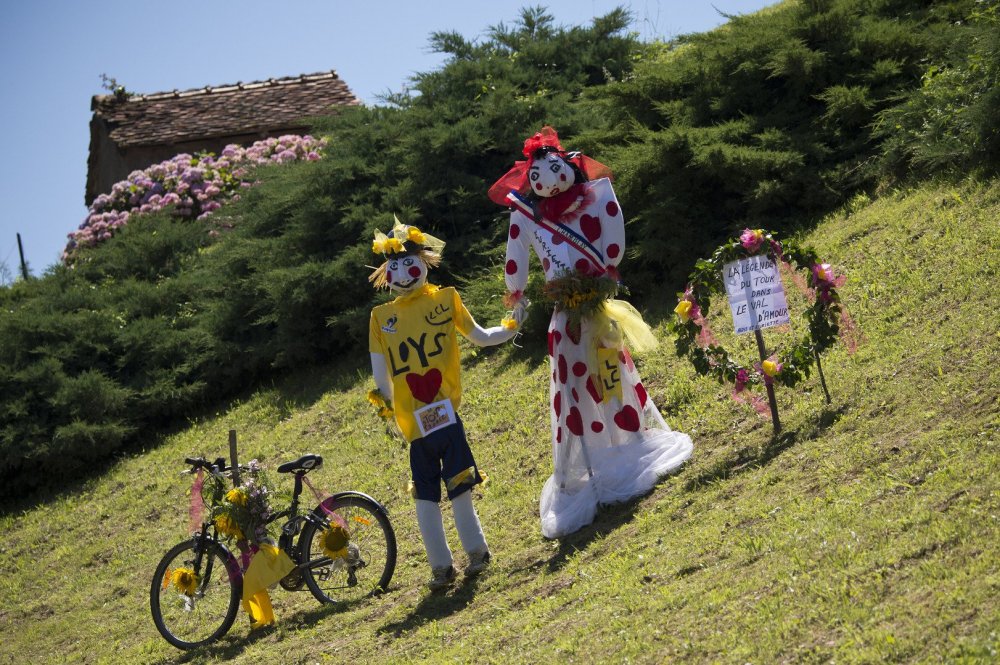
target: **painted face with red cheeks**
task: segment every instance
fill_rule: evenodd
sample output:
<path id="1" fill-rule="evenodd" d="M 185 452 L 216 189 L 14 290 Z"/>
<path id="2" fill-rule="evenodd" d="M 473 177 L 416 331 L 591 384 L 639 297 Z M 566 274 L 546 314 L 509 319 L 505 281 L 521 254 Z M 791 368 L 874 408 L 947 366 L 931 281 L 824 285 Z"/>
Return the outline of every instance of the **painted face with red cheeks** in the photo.
<path id="1" fill-rule="evenodd" d="M 402 293 L 406 293 L 421 287 L 426 281 L 428 273 L 428 268 L 425 262 L 417 255 L 407 255 L 403 257 L 391 259 L 386 267 L 386 279 L 390 290 Z"/>
<path id="2" fill-rule="evenodd" d="M 575 175 L 573 169 L 557 153 L 548 153 L 543 156 L 533 160 L 528 172 L 529 183 L 532 191 L 538 196 L 548 198 L 568 190 L 575 183 Z"/>

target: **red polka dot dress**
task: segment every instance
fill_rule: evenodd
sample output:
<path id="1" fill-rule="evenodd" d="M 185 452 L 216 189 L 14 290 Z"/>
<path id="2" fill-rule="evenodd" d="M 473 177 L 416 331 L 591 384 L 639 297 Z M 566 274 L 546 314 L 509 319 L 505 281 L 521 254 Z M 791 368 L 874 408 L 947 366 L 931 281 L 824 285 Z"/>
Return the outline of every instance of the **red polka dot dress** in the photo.
<path id="1" fill-rule="evenodd" d="M 543 487 L 540 506 L 542 533 L 551 539 L 568 534 L 592 522 L 598 505 L 624 501 L 650 491 L 660 477 L 678 468 L 693 452 L 690 436 L 670 429 L 648 395 L 627 348 L 620 340 L 594 339 L 597 326 L 591 318 L 583 318 L 577 330 L 571 325 L 566 311 L 556 307 L 550 322 L 547 342 L 551 365 L 550 398 L 554 471 Z M 529 253 L 532 247 L 541 261 L 547 283 L 572 273 L 609 274 L 617 278 L 617 266 L 625 253 L 624 220 L 610 181 L 604 178 L 584 183 L 579 198 L 554 221 L 540 216 L 537 222 L 519 206 L 512 207 L 505 266 L 506 287 L 510 293 L 522 292 L 527 282 Z M 555 222 L 567 229 L 560 232 Z"/>

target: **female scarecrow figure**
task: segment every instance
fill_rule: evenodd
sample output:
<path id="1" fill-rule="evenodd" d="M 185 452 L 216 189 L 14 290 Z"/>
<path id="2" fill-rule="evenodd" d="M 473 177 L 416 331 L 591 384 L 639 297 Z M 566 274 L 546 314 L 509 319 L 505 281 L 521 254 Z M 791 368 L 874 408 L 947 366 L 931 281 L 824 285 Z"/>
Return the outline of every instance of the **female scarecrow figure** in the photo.
<path id="1" fill-rule="evenodd" d="M 427 585 L 434 590 L 445 588 L 455 577 L 452 554 L 446 540 L 440 507 L 442 481 L 452 505 L 457 532 L 469 561 L 465 571 L 466 577 L 480 573 L 492 558 L 472 502 L 471 486 L 483 482 L 457 412 L 462 398 L 457 332 L 479 346 L 497 345 L 513 337 L 524 317 L 524 307 L 517 307 L 503 325 L 485 329 L 477 325 L 453 287 L 440 288 L 427 282 L 428 270 L 440 263 L 444 242 L 413 227 L 397 223 L 389 236 L 376 231 L 373 250 L 387 259 L 369 278 L 376 288 L 388 288 L 398 295 L 393 301 L 373 308 L 370 319 L 369 342 L 373 373 L 377 389 L 368 395 L 382 417 L 394 417 L 404 437 L 410 442 L 411 492 L 415 499 L 417 519 L 433 576 Z"/>
<path id="2" fill-rule="evenodd" d="M 490 199 L 511 209 L 505 269 L 508 306 L 520 303 L 528 278 L 529 252 L 532 246 L 544 269 L 546 295 L 555 303 L 548 331 L 548 350 L 551 360 L 550 394 L 554 471 L 542 490 L 540 505 L 542 532 L 549 539 L 568 534 L 593 521 L 598 504 L 621 502 L 649 491 L 661 476 L 678 468 L 692 453 L 691 437 L 670 429 L 647 394 L 628 350 L 648 350 L 657 343 L 639 314 L 628 303 L 614 299 L 619 287 L 618 265 L 625 252 L 624 220 L 605 166 L 581 154 L 564 152 L 555 130 L 547 126 L 525 141 L 522 160 L 490 188 Z"/>

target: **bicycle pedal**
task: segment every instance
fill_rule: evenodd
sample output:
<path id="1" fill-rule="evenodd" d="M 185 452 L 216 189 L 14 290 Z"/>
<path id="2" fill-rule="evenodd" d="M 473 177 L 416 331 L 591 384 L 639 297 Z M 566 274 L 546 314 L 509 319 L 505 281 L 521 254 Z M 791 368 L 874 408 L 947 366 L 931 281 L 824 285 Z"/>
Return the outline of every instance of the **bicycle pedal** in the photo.
<path id="1" fill-rule="evenodd" d="M 301 589 L 305 583 L 304 576 L 297 570 L 290 573 L 280 580 L 279 581 L 280 586 L 287 591 L 296 591 Z"/>

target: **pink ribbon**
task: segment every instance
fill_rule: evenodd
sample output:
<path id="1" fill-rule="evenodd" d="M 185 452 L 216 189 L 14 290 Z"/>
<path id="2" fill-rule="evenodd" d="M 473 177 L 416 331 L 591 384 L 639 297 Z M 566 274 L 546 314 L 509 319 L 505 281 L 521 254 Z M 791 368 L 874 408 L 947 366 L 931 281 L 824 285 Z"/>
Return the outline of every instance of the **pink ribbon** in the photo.
<path id="1" fill-rule="evenodd" d="M 302 479 L 305 484 L 313 493 L 319 502 L 319 506 L 328 518 L 337 523 L 342 527 L 347 529 L 346 521 L 339 515 L 335 513 L 329 508 L 327 504 L 332 502 L 332 497 L 327 493 L 318 489 L 311 483 L 306 475 L 302 475 Z"/>
<path id="2" fill-rule="evenodd" d="M 205 510 L 205 506 L 202 494 L 204 483 L 204 475 L 203 470 L 200 466 L 196 472 L 195 479 L 192 486 L 191 493 L 191 498 L 189 510 L 189 531 L 194 532 L 200 530 L 203 520 Z"/>

